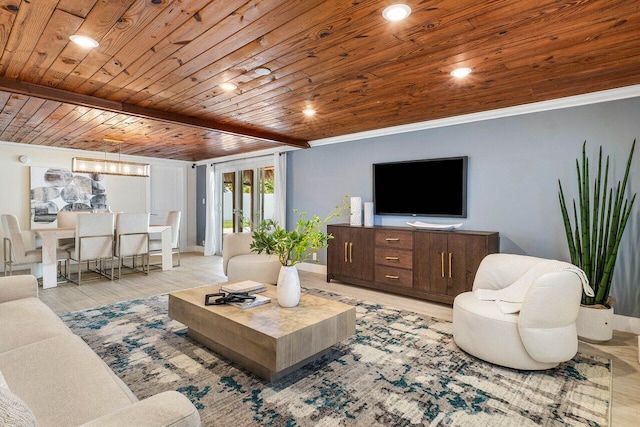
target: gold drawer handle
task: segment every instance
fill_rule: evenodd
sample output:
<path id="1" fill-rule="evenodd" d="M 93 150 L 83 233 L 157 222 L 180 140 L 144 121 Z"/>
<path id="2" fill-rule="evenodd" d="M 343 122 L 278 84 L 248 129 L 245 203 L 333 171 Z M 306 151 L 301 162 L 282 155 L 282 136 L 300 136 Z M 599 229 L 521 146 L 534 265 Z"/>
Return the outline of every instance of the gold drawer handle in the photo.
<path id="1" fill-rule="evenodd" d="M 399 276 L 389 275 L 385 275 L 385 278 L 392 279 L 399 279 Z"/>
<path id="2" fill-rule="evenodd" d="M 441 252 L 441 277 L 445 277 L 444 264 L 444 252 Z"/>
<path id="3" fill-rule="evenodd" d="M 449 258 L 449 266 L 448 277 L 451 278 L 452 278 L 452 253 L 450 253 L 448 254 Z"/>
<path id="4" fill-rule="evenodd" d="M 345 242 L 344 245 L 344 262 L 347 263 L 348 261 L 348 242 Z"/>
<path id="5" fill-rule="evenodd" d="M 392 260 L 396 261 L 399 260 L 399 257 L 393 256 L 386 256 L 385 259 L 388 260 Z"/>
<path id="6" fill-rule="evenodd" d="M 394 241 L 393 242 L 401 240 L 398 238 L 386 238 L 385 240 L 390 242 Z"/>

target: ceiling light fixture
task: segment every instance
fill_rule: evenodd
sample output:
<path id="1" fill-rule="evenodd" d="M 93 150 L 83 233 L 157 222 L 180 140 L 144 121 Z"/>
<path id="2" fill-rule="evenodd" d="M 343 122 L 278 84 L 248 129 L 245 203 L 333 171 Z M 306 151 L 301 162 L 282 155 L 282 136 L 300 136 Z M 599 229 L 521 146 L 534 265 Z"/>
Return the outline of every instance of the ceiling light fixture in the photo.
<path id="1" fill-rule="evenodd" d="M 411 13 L 411 9 L 408 5 L 402 4 L 396 4 L 387 7 L 383 10 L 382 14 L 385 19 L 393 22 L 402 20 L 408 17 Z"/>
<path id="2" fill-rule="evenodd" d="M 306 108 L 301 112 L 308 117 L 311 117 L 315 115 L 317 111 L 311 108 Z"/>
<path id="3" fill-rule="evenodd" d="M 119 143 L 118 160 L 107 160 L 107 154 L 105 149 L 105 159 L 97 159 L 77 157 L 72 158 L 72 172 L 94 174 L 94 173 L 110 175 L 132 176 L 143 177 L 149 177 L 150 173 L 150 164 L 125 161 L 121 161 L 121 146 L 123 141 L 114 139 L 104 138 L 102 142 Z"/>
<path id="4" fill-rule="evenodd" d="M 77 45 L 82 47 L 85 48 L 95 48 L 99 46 L 99 43 L 95 40 L 87 36 L 79 35 L 72 35 L 68 38 Z"/>
<path id="5" fill-rule="evenodd" d="M 225 90 L 226 91 L 232 91 L 238 88 L 237 87 L 235 84 L 234 84 L 230 82 L 224 82 L 219 85 L 221 89 Z"/>
<path id="6" fill-rule="evenodd" d="M 271 74 L 271 70 L 269 68 L 263 67 L 259 67 L 254 70 L 255 74 L 259 75 L 260 76 L 265 76 Z"/>
<path id="7" fill-rule="evenodd" d="M 471 68 L 465 67 L 461 67 L 463 68 L 458 68 L 453 70 L 451 73 L 452 76 L 457 78 L 461 78 L 465 77 L 471 73 L 472 72 Z"/>

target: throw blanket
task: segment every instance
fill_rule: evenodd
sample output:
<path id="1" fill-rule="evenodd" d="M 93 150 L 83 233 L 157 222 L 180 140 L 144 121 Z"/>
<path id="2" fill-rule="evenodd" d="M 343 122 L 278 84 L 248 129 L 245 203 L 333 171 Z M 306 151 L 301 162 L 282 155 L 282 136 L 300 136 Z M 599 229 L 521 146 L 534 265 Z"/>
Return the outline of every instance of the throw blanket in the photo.
<path id="1" fill-rule="evenodd" d="M 523 301 L 530 286 L 541 276 L 548 273 L 560 271 L 568 271 L 574 273 L 579 277 L 583 287 L 584 292 L 589 296 L 594 296 L 594 293 L 588 282 L 586 275 L 582 270 L 574 266 L 570 266 L 565 262 L 553 260 L 547 260 L 539 263 L 530 268 L 524 275 L 510 285 L 500 290 L 482 289 L 478 289 L 474 290 L 474 296 L 479 300 L 495 301 L 502 312 L 506 314 L 515 313 L 519 312 Z"/>

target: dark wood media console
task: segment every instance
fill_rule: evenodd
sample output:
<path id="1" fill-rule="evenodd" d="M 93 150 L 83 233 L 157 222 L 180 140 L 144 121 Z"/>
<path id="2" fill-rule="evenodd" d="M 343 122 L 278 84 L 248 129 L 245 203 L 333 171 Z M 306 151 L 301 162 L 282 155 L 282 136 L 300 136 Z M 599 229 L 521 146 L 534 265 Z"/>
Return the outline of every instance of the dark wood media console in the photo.
<path id="1" fill-rule="evenodd" d="M 327 230 L 334 238 L 329 240 L 327 266 L 327 281 L 334 279 L 343 282 L 444 303 L 451 304 L 457 294 L 471 290 L 478 266 L 486 255 L 499 252 L 498 232 L 466 231 L 437 231 L 400 227 L 381 226 L 367 227 L 357 227 L 346 224 L 328 225 Z"/>

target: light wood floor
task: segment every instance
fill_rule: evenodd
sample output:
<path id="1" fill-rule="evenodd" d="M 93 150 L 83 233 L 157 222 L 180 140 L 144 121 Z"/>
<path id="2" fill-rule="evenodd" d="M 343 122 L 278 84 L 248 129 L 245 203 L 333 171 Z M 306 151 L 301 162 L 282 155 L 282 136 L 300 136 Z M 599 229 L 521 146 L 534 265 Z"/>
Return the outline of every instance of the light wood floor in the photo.
<path id="1" fill-rule="evenodd" d="M 165 272 L 159 270 L 153 271 L 147 276 L 140 274 L 127 275 L 118 281 L 99 280 L 78 286 L 72 283 L 63 284 L 55 288 L 40 290 L 40 299 L 47 304 L 57 313 L 81 310 L 102 305 L 194 287 L 227 281 L 222 272 L 221 257 L 206 257 L 196 253 L 182 254 L 181 266 Z M 600 355 L 613 359 L 613 399 L 612 426 L 638 426 L 640 417 L 640 366 L 638 362 L 638 337 L 633 334 L 615 331 L 613 340 L 604 344 L 579 343 L 579 352 Z M 335 282 L 327 283 L 323 275 L 300 271 L 300 275 L 303 286 L 324 289 L 366 300 L 408 310 L 446 320 L 451 320 L 452 316 L 451 306 L 417 300 Z"/>

